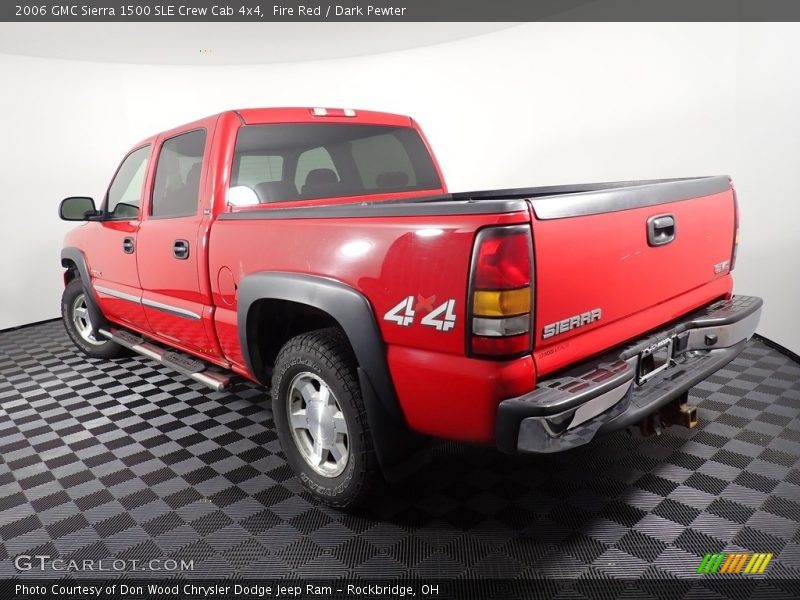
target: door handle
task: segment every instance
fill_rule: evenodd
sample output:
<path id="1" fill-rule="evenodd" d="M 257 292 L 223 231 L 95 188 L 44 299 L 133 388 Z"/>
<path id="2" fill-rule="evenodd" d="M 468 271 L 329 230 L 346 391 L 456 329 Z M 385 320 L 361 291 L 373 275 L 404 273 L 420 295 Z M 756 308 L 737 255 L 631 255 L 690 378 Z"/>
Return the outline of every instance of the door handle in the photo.
<path id="1" fill-rule="evenodd" d="M 180 260 L 185 260 L 189 258 L 190 251 L 189 242 L 186 240 L 175 240 L 173 247 L 173 256 Z"/>
<path id="2" fill-rule="evenodd" d="M 127 254 L 133 254 L 135 249 L 134 241 L 133 237 L 124 237 L 122 244 L 123 252 Z"/>
<path id="3" fill-rule="evenodd" d="M 674 240 L 676 232 L 676 223 L 674 215 L 668 214 L 652 216 L 647 221 L 647 228 L 648 244 L 651 246 L 659 246 L 667 244 Z"/>

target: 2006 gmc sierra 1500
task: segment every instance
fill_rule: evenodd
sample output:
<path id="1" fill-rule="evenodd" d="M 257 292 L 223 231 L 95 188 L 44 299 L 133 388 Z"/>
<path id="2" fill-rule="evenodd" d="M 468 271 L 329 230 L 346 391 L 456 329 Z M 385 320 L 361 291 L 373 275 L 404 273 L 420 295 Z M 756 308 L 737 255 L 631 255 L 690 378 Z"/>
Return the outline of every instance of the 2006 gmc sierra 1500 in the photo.
<path id="1" fill-rule="evenodd" d="M 491 444 L 506 452 L 548 453 L 588 443 L 594 436 L 633 425 L 652 431 L 676 422 L 691 427 L 696 419 L 687 390 L 736 357 L 757 327 L 762 300 L 731 294 L 738 232 L 736 195 L 727 176 L 448 194 L 439 168 L 418 125 L 409 117 L 355 110 L 293 108 L 228 111 L 156 135 L 137 144 L 121 163 L 98 210 L 91 198 L 72 197 L 61 202 L 61 218 L 87 222 L 67 235 L 61 257 L 66 284 L 61 307 L 67 331 L 76 345 L 91 357 L 110 358 L 131 348 L 219 391 L 228 384 L 228 370 L 270 387 L 274 422 L 287 460 L 313 495 L 335 506 L 352 506 L 361 501 L 373 481 L 400 468 L 420 435 Z"/>

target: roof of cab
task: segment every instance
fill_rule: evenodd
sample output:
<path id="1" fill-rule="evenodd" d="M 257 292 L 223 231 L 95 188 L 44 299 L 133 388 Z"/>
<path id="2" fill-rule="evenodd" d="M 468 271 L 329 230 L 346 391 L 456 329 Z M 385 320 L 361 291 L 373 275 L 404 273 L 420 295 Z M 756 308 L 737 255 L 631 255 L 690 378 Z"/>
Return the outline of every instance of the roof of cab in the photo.
<path id="1" fill-rule="evenodd" d="M 200 124 L 204 121 L 227 114 L 234 115 L 246 125 L 289 123 L 353 123 L 405 127 L 414 126 L 411 118 L 407 116 L 381 112 L 354 109 L 355 116 L 343 116 L 343 109 L 326 108 L 337 113 L 323 116 L 314 114 L 315 107 L 274 107 L 272 108 L 251 108 L 225 111 L 196 120 L 152 135 L 136 144 L 134 149 L 153 143 L 159 136 L 172 133 L 178 130 Z"/>
<path id="2" fill-rule="evenodd" d="M 239 115 L 245 124 L 298 123 L 323 122 L 348 122 L 407 127 L 411 125 L 411 119 L 407 116 L 381 112 L 354 109 L 355 116 L 341 116 L 342 108 L 337 109 L 326 106 L 327 110 L 336 111 L 340 116 L 328 115 L 323 116 L 315 115 L 313 107 L 282 107 L 280 108 L 251 108 L 232 111 Z"/>

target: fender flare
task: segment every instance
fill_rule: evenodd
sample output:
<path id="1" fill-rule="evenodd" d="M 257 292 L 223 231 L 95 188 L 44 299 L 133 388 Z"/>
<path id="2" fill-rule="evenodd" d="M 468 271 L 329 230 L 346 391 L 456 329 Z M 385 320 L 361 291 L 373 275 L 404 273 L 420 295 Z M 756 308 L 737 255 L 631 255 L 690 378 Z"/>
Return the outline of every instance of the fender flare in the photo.
<path id="1" fill-rule="evenodd" d="M 348 339 L 358 362 L 358 376 L 367 417 L 377 458 L 385 476 L 390 480 L 406 477 L 409 466 L 414 463 L 408 459 L 422 446 L 422 438 L 408 428 L 391 378 L 386 357 L 386 350 L 370 303 L 360 292 L 336 280 L 319 276 L 280 272 L 259 272 L 244 277 L 240 282 L 238 290 L 237 324 L 242 353 L 248 370 L 256 377 L 248 342 L 249 321 L 253 304 L 260 300 L 282 300 L 307 305 L 325 312 L 338 322 Z"/>
<path id="2" fill-rule="evenodd" d="M 95 292 L 91 284 L 91 280 L 87 264 L 84 253 L 78 248 L 74 247 L 67 247 L 61 250 L 61 265 L 66 267 L 65 262 L 70 261 L 75 265 L 79 273 L 83 285 L 86 301 L 89 319 L 94 335 L 99 336 L 99 329 L 104 328 L 108 329 L 109 325 L 99 306 Z"/>
<path id="3" fill-rule="evenodd" d="M 330 278 L 310 275 L 280 272 L 260 272 L 246 276 L 240 281 L 238 292 L 237 324 L 242 353 L 248 370 L 258 379 L 248 345 L 249 320 L 253 304 L 260 300 L 283 300 L 311 306 L 331 315 L 339 324 L 349 340 L 361 370 L 367 375 L 385 410 L 393 417 L 404 420 L 387 366 L 385 347 L 370 304 L 363 294 L 348 286 Z"/>

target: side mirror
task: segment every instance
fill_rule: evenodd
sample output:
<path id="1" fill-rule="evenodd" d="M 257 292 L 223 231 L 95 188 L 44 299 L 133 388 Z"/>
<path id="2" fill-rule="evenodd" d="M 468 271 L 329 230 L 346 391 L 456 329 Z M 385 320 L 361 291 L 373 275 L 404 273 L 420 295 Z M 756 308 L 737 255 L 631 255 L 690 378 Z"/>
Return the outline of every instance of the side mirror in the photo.
<path id="1" fill-rule="evenodd" d="M 92 217 L 96 217 L 98 213 L 92 198 L 88 197 L 69 197 L 61 201 L 59 209 L 59 215 L 62 220 L 69 221 L 87 221 Z"/>

